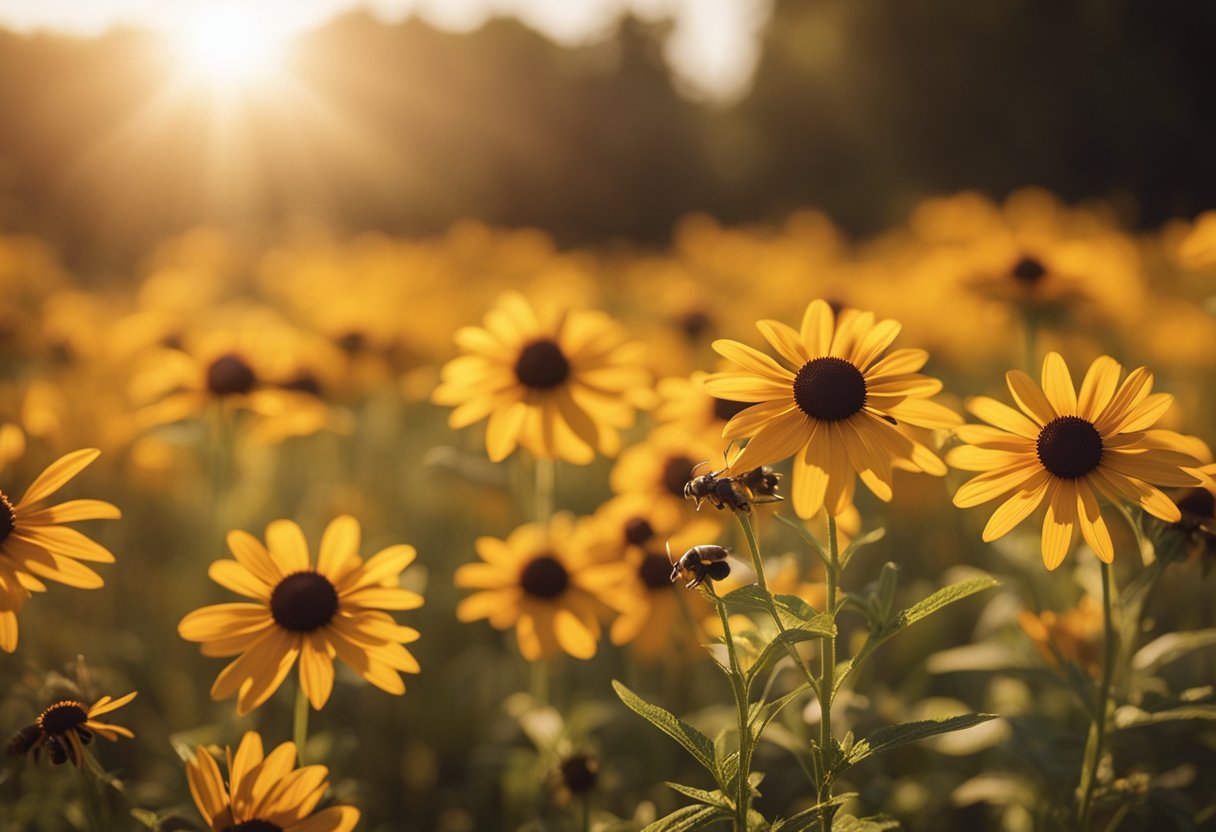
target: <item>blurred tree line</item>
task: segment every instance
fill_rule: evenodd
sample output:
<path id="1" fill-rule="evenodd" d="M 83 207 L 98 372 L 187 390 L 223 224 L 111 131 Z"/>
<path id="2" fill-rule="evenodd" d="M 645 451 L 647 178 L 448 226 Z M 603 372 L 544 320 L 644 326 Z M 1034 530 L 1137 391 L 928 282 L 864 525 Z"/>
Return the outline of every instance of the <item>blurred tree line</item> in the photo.
<path id="1" fill-rule="evenodd" d="M 1216 74 L 1216 4 L 1181 0 L 988 0 L 972 3 L 943 0 L 787 0 L 777 3 L 750 94 L 731 106 L 703 106 L 678 94 L 660 55 L 667 26 L 625 19 L 614 39 L 575 49 L 560 47 L 512 20 L 495 20 L 469 35 L 440 32 L 418 21 L 387 25 L 361 12 L 345 16 L 306 37 L 294 51 L 292 88 L 270 88 L 226 102 L 180 86 L 163 42 L 146 33 L 118 30 L 94 40 L 0 34 L 0 227 L 36 230 L 61 244 L 70 260 L 122 258 L 160 236 L 201 220 L 258 227 L 297 215 L 318 216 L 346 228 L 427 234 L 465 217 L 546 227 L 566 243 L 610 239 L 663 240 L 680 214 L 704 209 L 728 221 L 774 218 L 797 206 L 820 206 L 853 231 L 865 233 L 897 219 L 922 195 L 975 187 L 998 197 L 1026 183 L 1048 186 L 1066 198 L 1109 197 L 1144 226 L 1216 206 L 1216 113 L 1210 89 Z"/>

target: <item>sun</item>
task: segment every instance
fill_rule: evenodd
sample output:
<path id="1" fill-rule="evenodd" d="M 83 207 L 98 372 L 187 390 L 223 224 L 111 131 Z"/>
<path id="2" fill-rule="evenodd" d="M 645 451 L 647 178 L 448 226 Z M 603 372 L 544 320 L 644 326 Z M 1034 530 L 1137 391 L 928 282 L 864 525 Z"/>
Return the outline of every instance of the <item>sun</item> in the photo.
<path id="1" fill-rule="evenodd" d="M 240 4 L 216 4 L 202 5 L 173 32 L 172 39 L 175 56 L 185 73 L 193 80 L 217 88 L 243 87 L 267 80 L 281 68 L 288 44 L 289 34 L 269 16 L 257 14 L 255 10 Z"/>

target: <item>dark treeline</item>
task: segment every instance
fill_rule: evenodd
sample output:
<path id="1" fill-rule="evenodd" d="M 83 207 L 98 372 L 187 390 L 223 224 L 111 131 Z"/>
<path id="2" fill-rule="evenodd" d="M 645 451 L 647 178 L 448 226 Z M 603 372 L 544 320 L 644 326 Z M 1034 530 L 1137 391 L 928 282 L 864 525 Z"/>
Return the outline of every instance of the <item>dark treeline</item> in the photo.
<path id="1" fill-rule="evenodd" d="M 1143 226 L 1216 206 L 1216 113 L 1210 89 L 1216 74 L 1216 3 L 1010 0 L 961 3 L 950 0 L 795 0 L 778 4 L 750 95 L 730 108 L 703 108 L 676 93 L 660 54 L 665 28 L 626 20 L 614 40 L 575 50 L 561 48 L 513 21 L 498 20 L 467 36 L 439 32 L 417 21 L 388 25 L 360 13 L 343 17 L 300 42 L 293 55 L 296 90 L 263 95 L 224 115 L 198 91 L 178 90 L 164 45 L 147 34 L 119 31 L 94 40 L 0 34 L 0 227 L 46 233 L 75 260 L 126 257 L 156 237 L 202 220 L 262 227 L 296 215 L 319 216 L 346 228 L 430 234 L 465 216 L 508 225 L 540 225 L 569 243 L 623 237 L 661 241 L 682 213 L 704 209 L 728 221 L 776 218 L 797 206 L 821 206 L 851 230 L 864 233 L 897 219 L 919 196 L 969 187 L 1000 196 L 1024 184 L 1044 184 L 1068 198 L 1112 197 Z"/>

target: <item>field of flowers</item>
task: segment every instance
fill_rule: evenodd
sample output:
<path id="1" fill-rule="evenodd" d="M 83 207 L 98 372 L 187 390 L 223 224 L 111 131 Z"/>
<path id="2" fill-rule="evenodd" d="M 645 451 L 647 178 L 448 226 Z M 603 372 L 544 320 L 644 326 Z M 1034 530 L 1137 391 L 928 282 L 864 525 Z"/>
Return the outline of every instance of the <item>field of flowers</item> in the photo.
<path id="1" fill-rule="evenodd" d="M 255 832 L 547 830 L 1143 830 L 1216 828 L 1216 511 L 1216 378 L 1216 214 L 1138 234 L 1124 228 L 1107 205 L 1068 206 L 1041 190 L 1023 190 L 999 205 L 969 192 L 922 202 L 903 225 L 867 241 L 848 240 L 824 215 L 803 211 L 779 226 L 727 228 L 702 215 L 684 219 L 667 251 L 616 245 L 563 251 L 542 232 L 459 224 L 438 240 L 344 235 L 305 226 L 269 241 L 201 228 L 161 242 L 131 274 L 70 274 L 44 240 L 0 237 L 0 727 L 9 741 L 0 774 L 0 829 Z"/>

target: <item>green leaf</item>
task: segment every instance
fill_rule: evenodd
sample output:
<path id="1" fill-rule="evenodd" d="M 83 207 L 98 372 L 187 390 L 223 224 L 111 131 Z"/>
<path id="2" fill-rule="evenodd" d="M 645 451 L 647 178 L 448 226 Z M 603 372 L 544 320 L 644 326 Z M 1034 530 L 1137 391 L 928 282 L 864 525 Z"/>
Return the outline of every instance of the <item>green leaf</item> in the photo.
<path id="1" fill-rule="evenodd" d="M 666 785 L 670 788 L 701 803 L 721 808 L 729 812 L 734 810 L 733 802 L 725 796 L 721 790 L 708 791 L 668 781 Z"/>
<path id="2" fill-rule="evenodd" d="M 820 613 L 799 596 L 787 594 L 773 596 L 777 611 L 784 627 L 791 628 L 800 626 L 812 629 L 828 627 L 832 630 L 827 635 L 834 635 L 835 631 L 831 618 L 825 613 Z"/>
<path id="3" fill-rule="evenodd" d="M 840 568 L 843 569 L 858 550 L 864 547 L 885 538 L 885 528 L 878 527 L 853 539 L 840 555 Z"/>
<path id="4" fill-rule="evenodd" d="M 131 808 L 131 815 L 144 826 L 151 830 L 159 830 L 161 826 L 160 820 L 156 813 L 142 808 Z"/>
<path id="5" fill-rule="evenodd" d="M 803 832 L 817 828 L 826 813 L 836 808 L 859 795 L 850 792 L 837 795 L 828 800 L 810 807 L 788 818 L 775 822 L 772 827 L 771 832 Z"/>
<path id="6" fill-rule="evenodd" d="M 1158 638 L 1141 648 L 1132 659 L 1132 669 L 1153 674 L 1161 667 L 1192 651 L 1216 645 L 1216 628 L 1200 630 L 1168 633 Z"/>
<path id="7" fill-rule="evenodd" d="M 937 720 L 927 720 L 902 723 L 881 728 L 854 744 L 846 759 L 846 766 L 855 765 L 863 760 L 881 753 L 943 734 L 965 729 L 996 718 L 995 714 L 968 714 Z"/>
<path id="8" fill-rule="evenodd" d="M 881 815 L 859 818 L 849 815 L 843 815 L 835 818 L 832 827 L 832 832 L 881 832 L 885 830 L 896 829 L 900 825 L 898 821 L 887 816 Z"/>
<path id="9" fill-rule="evenodd" d="M 834 683 L 834 691 L 839 689 L 845 678 L 850 673 L 881 644 L 904 629 L 949 605 L 979 592 L 1000 585 L 994 577 L 985 575 L 965 580 L 951 585 L 939 590 L 917 603 L 893 616 L 892 620 L 881 627 L 872 631 L 867 640 L 843 672 L 837 673 Z"/>
<path id="10" fill-rule="evenodd" d="M 759 702 L 754 704 L 749 715 L 749 720 L 752 724 L 751 733 L 755 742 L 759 741 L 763 732 L 768 725 L 786 706 L 812 688 L 809 682 L 803 682 L 801 685 L 775 700 L 765 703 Z"/>
<path id="11" fill-rule="evenodd" d="M 716 824 L 730 819 L 730 814 L 715 806 L 707 806 L 702 804 L 682 808 L 646 826 L 642 832 L 695 832 L 709 825 Z"/>
<path id="12" fill-rule="evenodd" d="M 757 657 L 752 665 L 744 674 L 745 689 L 750 690 L 756 678 L 767 669 L 788 655 L 794 645 L 806 641 L 831 637 L 835 630 L 825 614 L 817 627 L 802 626 L 787 629 L 775 636 Z"/>
<path id="13" fill-rule="evenodd" d="M 732 591 L 721 599 L 725 604 L 745 609 L 767 613 L 773 598 L 757 584 L 750 584 Z"/>
<path id="14" fill-rule="evenodd" d="M 1204 720 L 1216 720 L 1216 704 L 1203 704 L 1178 707 L 1155 712 L 1147 712 L 1131 706 L 1120 707 L 1115 713 L 1114 720 L 1116 729 L 1124 729 L 1168 722 L 1199 719 Z"/>
<path id="15" fill-rule="evenodd" d="M 681 720 L 663 708 L 646 702 L 617 680 L 613 680 L 612 685 L 619 698 L 629 708 L 671 737 L 683 747 L 714 776 L 719 785 L 723 785 L 714 757 L 713 745 L 707 737 L 695 728 Z"/>

